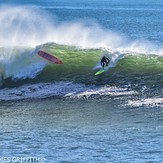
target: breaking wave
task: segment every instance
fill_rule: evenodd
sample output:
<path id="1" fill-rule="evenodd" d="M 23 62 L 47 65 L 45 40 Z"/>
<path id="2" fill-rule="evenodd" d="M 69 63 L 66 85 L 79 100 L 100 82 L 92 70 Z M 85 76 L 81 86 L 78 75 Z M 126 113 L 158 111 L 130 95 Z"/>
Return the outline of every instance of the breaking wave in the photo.
<path id="1" fill-rule="evenodd" d="M 162 85 L 163 81 L 163 76 L 162 72 L 163 68 L 163 50 L 162 45 L 145 40 L 132 40 L 117 32 L 105 29 L 95 22 L 91 21 L 75 21 L 58 23 L 56 18 L 48 13 L 44 10 L 33 7 L 25 6 L 0 6 L 0 21 L 4 25 L 0 27 L 0 79 L 1 87 L 12 87 L 30 83 L 54 82 L 69 81 L 76 83 L 80 83 L 92 85 L 103 85 L 107 84 L 116 85 L 138 84 L 147 85 Z M 55 65 L 48 62 L 39 57 L 37 53 L 40 49 L 48 52 L 60 58 L 65 63 L 62 65 Z M 111 60 L 110 66 L 108 72 L 100 76 L 94 76 L 95 72 L 100 68 L 100 59 L 105 53 Z"/>

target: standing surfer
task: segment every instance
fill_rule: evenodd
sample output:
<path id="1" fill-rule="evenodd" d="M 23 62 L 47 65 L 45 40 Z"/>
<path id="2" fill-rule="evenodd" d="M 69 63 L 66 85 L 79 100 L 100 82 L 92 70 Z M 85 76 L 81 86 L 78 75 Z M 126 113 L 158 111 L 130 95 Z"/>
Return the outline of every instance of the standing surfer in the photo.
<path id="1" fill-rule="evenodd" d="M 110 59 L 108 57 L 104 56 L 103 56 L 101 60 L 101 65 L 104 70 L 104 68 L 106 65 L 107 67 L 110 61 Z"/>

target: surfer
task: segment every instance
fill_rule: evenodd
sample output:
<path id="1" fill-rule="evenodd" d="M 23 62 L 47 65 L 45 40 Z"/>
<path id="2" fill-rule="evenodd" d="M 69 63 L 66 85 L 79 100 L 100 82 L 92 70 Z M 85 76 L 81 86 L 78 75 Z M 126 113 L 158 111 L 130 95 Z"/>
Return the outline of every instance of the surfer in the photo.
<path id="1" fill-rule="evenodd" d="M 110 61 L 111 60 L 107 57 L 105 56 L 103 56 L 101 60 L 101 65 L 104 70 L 104 66 L 108 66 L 108 65 Z"/>

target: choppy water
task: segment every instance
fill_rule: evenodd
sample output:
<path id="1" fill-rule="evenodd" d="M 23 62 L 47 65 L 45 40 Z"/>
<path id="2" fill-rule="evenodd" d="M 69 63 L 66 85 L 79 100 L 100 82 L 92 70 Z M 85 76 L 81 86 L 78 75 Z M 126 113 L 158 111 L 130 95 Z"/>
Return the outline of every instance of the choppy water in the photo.
<path id="1" fill-rule="evenodd" d="M 0 28 L 0 120 L 0 162 L 30 162 L 30 160 L 20 160 L 20 158 L 31 157 L 36 157 L 40 159 L 38 162 L 113 162 L 163 162 L 162 138 L 163 122 L 163 57 L 162 34 L 163 2 L 159 0 L 156 2 L 152 0 L 148 1 L 116 1 L 112 0 L 108 1 L 65 1 L 23 1 L 11 1 L 0 2 L 0 21 L 3 25 Z M 62 65 L 56 65 L 48 62 L 38 56 L 37 53 L 40 49 L 48 52 L 60 58 L 65 63 Z M 99 76 L 94 75 L 96 71 L 100 68 L 100 60 L 103 54 L 107 55 L 111 60 L 109 70 L 105 73 Z"/>

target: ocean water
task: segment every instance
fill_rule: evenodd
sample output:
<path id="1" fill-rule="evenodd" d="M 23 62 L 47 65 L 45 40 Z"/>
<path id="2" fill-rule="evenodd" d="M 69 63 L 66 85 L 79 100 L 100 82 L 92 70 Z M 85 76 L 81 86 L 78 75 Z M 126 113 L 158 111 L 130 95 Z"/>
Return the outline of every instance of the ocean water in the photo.
<path id="1" fill-rule="evenodd" d="M 0 1 L 0 121 L 0 162 L 22 162 L 73 163 L 83 163 L 87 162 L 94 163 L 98 162 L 103 163 L 113 162 L 117 163 L 122 162 L 153 162 L 159 163 L 163 162 L 163 60 L 163 40 L 162 35 L 163 13 L 163 2 L 160 0 L 140 0 L 135 1 L 133 0 L 73 0 L 69 1 L 63 0 L 56 0 L 36 1 L 32 0 L 24 1 L 17 0 L 11 1 Z M 63 66 L 50 63 L 37 55 L 38 50 L 43 50 L 60 58 L 64 62 Z M 94 75 L 100 68 L 100 59 L 105 53 L 111 60 L 108 71 L 98 76 Z"/>

